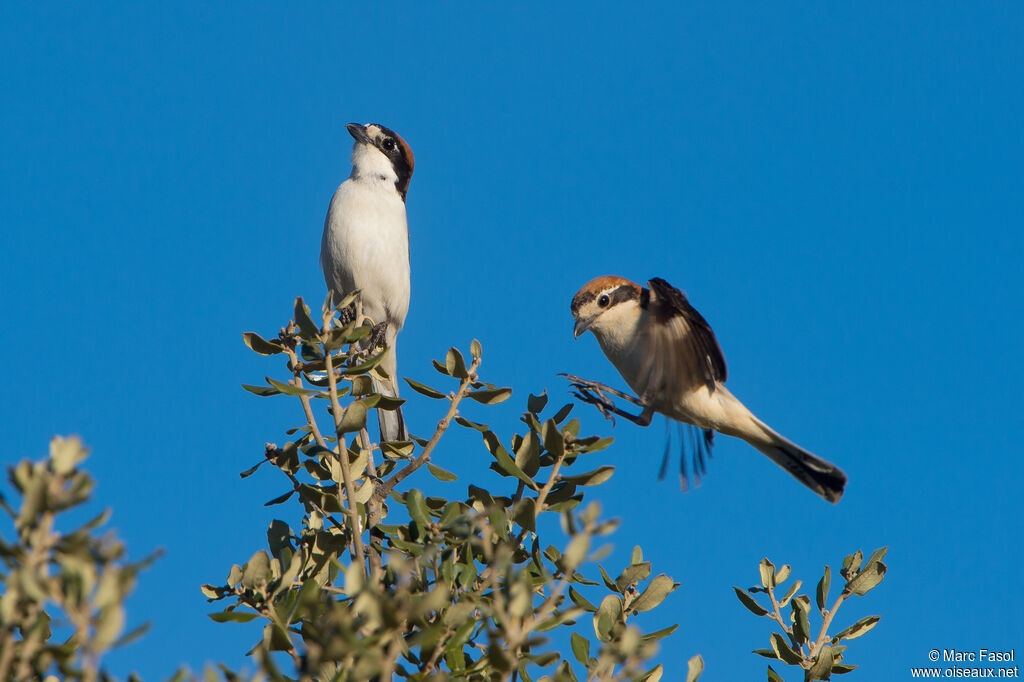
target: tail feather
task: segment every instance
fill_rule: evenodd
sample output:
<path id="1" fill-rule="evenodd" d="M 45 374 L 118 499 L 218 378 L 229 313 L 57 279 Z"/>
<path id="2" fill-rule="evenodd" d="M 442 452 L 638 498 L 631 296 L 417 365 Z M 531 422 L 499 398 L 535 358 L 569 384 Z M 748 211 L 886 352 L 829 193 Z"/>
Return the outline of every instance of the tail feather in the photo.
<path id="1" fill-rule="evenodd" d="M 391 410 L 377 409 L 381 442 L 390 441 L 408 440 L 408 434 L 400 406 L 397 410 Z M 398 398 L 399 397 L 396 383 L 392 380 L 388 381 L 373 377 L 373 390 L 383 396 Z"/>
<path id="2" fill-rule="evenodd" d="M 834 503 L 838 502 L 843 494 L 847 479 L 845 473 L 829 462 L 803 449 L 786 439 L 759 420 L 754 420 L 764 432 L 764 439 L 751 439 L 747 441 L 806 486 L 828 501 Z"/>

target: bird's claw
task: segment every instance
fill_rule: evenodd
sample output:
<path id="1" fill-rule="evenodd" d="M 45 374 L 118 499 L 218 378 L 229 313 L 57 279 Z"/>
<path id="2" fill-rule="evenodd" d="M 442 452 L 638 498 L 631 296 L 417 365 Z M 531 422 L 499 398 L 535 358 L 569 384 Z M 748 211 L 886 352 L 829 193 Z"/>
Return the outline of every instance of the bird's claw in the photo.
<path id="1" fill-rule="evenodd" d="M 384 344 L 388 323 L 385 321 L 374 326 L 371 331 L 371 337 L 372 341 L 367 349 L 371 351 L 379 347 L 384 347 Z"/>
<path id="2" fill-rule="evenodd" d="M 596 406 L 601 414 L 615 425 L 615 420 L 614 416 L 610 410 L 611 403 L 607 398 L 595 396 L 586 388 L 576 384 L 572 384 L 578 389 L 572 393 L 575 397 L 586 403 Z"/>

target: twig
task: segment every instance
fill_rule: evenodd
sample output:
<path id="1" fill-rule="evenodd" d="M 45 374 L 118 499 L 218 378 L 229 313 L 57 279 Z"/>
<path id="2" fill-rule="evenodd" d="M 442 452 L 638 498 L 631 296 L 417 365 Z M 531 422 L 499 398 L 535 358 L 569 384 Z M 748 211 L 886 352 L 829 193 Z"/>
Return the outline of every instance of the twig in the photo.
<path id="1" fill-rule="evenodd" d="M 457 413 L 458 405 L 468 392 L 471 385 L 476 379 L 476 371 L 481 363 L 480 359 L 475 359 L 468 370 L 467 377 L 462 379 L 458 390 L 453 394 L 449 408 L 445 416 L 438 424 L 433 435 L 418 457 L 400 470 L 394 473 L 386 482 L 382 482 L 374 492 L 374 496 L 381 500 L 385 498 L 395 486 L 422 466 L 430 457 L 433 450 Z"/>
<path id="2" fill-rule="evenodd" d="M 850 593 L 844 590 L 839 596 L 831 609 L 823 617 L 823 622 L 817 639 L 810 648 L 810 655 L 812 659 L 831 638 L 828 636 L 827 631 L 836 612 L 840 606 Z"/>
<path id="3" fill-rule="evenodd" d="M 337 439 L 337 455 L 342 474 L 347 505 L 347 512 L 351 526 L 351 532 L 353 543 L 351 548 L 354 561 L 358 560 L 365 570 L 365 558 L 361 536 L 362 531 L 354 495 L 354 489 L 345 441 L 341 428 L 343 412 L 338 398 L 337 387 L 337 380 L 334 370 L 331 351 L 327 351 L 325 355 L 329 392 L 335 424 Z M 325 315 L 325 328 L 330 324 L 330 318 Z"/>
<path id="4" fill-rule="evenodd" d="M 320 432 L 307 395 L 303 394 L 299 396 L 307 422 L 310 427 L 316 443 L 325 449 L 329 449 Z M 301 379 L 302 365 L 299 361 L 294 349 L 288 346 L 284 346 L 284 349 L 289 358 L 294 377 L 290 383 L 298 388 L 303 388 L 303 383 Z"/>
<path id="5" fill-rule="evenodd" d="M 774 610 L 774 617 L 786 634 L 790 636 L 790 638 L 794 645 L 798 644 L 793 638 L 793 633 L 792 628 L 787 626 L 781 615 L 779 604 L 774 595 L 774 589 L 770 584 L 767 590 L 767 592 Z"/>

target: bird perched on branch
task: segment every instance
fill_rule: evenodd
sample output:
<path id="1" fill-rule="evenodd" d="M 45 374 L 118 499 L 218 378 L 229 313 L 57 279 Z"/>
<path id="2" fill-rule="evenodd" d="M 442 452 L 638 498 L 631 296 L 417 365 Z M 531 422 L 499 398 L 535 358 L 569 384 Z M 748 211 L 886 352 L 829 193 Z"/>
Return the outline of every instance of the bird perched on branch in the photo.
<path id="1" fill-rule="evenodd" d="M 649 289 L 621 277 L 607 276 L 591 280 L 574 297 L 571 304 L 576 338 L 588 330 L 593 332 L 603 351 L 638 397 L 629 396 L 597 383 L 569 376 L 581 399 L 596 405 L 605 413 L 617 414 L 646 427 L 656 412 L 705 430 L 707 444 L 713 431 L 740 438 L 755 447 L 813 491 L 833 504 L 841 498 L 848 477 L 838 468 L 789 441 L 762 422 L 725 388 L 726 366 L 722 352 L 708 322 L 689 303 L 684 293 L 659 278 L 648 281 Z M 608 391 L 644 408 L 638 416 L 628 413 L 616 406 L 602 393 Z"/>
<path id="2" fill-rule="evenodd" d="M 375 323 L 372 345 L 386 345 L 387 354 L 380 366 L 389 376 L 388 382 L 374 377 L 374 391 L 386 396 L 398 397 L 396 338 L 404 323 L 410 300 L 409 240 L 405 202 L 414 165 L 413 153 L 402 137 L 383 125 L 350 123 L 345 127 L 354 139 L 351 158 L 352 172 L 334 193 L 326 216 L 321 247 L 321 262 L 327 287 L 339 300 L 356 289 L 361 291 L 362 312 Z M 404 440 L 408 437 L 401 411 L 386 411 L 379 408 L 378 413 L 382 441 Z"/>

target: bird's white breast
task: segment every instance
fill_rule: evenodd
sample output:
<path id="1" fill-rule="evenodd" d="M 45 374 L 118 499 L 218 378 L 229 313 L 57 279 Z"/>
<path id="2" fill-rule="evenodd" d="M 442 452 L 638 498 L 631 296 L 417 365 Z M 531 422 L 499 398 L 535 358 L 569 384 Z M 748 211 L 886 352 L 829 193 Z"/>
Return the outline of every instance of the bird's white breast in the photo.
<path id="1" fill-rule="evenodd" d="M 327 281 L 333 289 L 348 292 L 357 288 L 362 290 L 365 313 L 377 323 L 387 321 L 396 333 L 402 326 L 408 310 L 410 291 L 408 233 L 405 204 L 390 181 L 376 177 L 353 178 L 342 183 L 332 198 L 326 219 L 322 242 L 321 259 Z"/>

